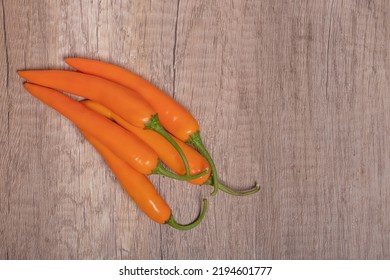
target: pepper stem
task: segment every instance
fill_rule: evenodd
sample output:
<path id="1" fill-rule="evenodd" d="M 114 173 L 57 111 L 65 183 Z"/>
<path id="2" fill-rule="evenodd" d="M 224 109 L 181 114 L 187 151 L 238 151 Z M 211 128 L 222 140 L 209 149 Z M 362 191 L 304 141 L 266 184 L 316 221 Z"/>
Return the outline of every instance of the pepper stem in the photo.
<path id="1" fill-rule="evenodd" d="M 256 183 L 255 187 L 245 191 L 241 192 L 233 190 L 227 186 L 219 182 L 216 168 L 212 158 L 202 142 L 199 131 L 198 131 L 191 135 L 187 142 L 195 147 L 206 159 L 209 163 L 212 170 L 211 184 L 209 181 L 205 183 L 214 187 L 213 191 L 210 195 L 215 195 L 219 189 L 222 191 L 231 195 L 240 196 L 244 196 L 254 194 L 260 190 L 260 185 Z"/>
<path id="2" fill-rule="evenodd" d="M 181 157 L 183 161 L 185 168 L 186 172 L 185 175 L 188 176 L 190 175 L 190 168 L 186 157 L 184 153 L 177 143 L 174 140 L 171 136 L 164 128 L 161 124 L 160 122 L 157 114 L 153 115 L 145 126 L 145 130 L 146 129 L 152 130 L 158 133 L 166 139 L 177 151 Z"/>
<path id="3" fill-rule="evenodd" d="M 253 194 L 259 191 L 260 191 L 261 187 L 257 182 L 255 182 L 255 186 L 247 190 L 243 191 L 236 191 L 229 188 L 225 185 L 219 181 L 218 183 L 219 185 L 219 189 L 229 194 L 237 196 L 245 196 Z M 213 179 L 213 177 L 209 177 L 207 181 L 203 183 L 206 185 L 214 186 Z"/>
<path id="4" fill-rule="evenodd" d="M 187 143 L 188 143 L 194 146 L 206 159 L 209 163 L 212 170 L 213 184 L 214 188 L 212 193 L 210 194 L 215 196 L 219 188 L 218 177 L 216 168 L 213 160 L 211 156 L 205 147 L 200 136 L 200 132 L 198 131 L 191 135 L 187 141 Z"/>
<path id="5" fill-rule="evenodd" d="M 170 178 L 178 180 L 185 181 L 197 179 L 205 175 L 209 172 L 209 169 L 207 167 L 203 172 L 193 175 L 180 175 L 173 173 L 169 171 L 162 165 L 161 161 L 159 161 L 156 167 L 153 169 L 152 174 L 159 174 L 167 177 Z"/>
<path id="6" fill-rule="evenodd" d="M 196 219 L 196 220 L 189 224 L 185 225 L 184 225 L 177 223 L 172 214 L 171 215 L 167 221 L 165 223 L 174 228 L 180 230 L 189 230 L 194 228 L 199 225 L 202 221 L 206 213 L 207 209 L 207 200 L 205 199 L 203 199 L 203 207 L 200 214 L 199 215 Z"/>

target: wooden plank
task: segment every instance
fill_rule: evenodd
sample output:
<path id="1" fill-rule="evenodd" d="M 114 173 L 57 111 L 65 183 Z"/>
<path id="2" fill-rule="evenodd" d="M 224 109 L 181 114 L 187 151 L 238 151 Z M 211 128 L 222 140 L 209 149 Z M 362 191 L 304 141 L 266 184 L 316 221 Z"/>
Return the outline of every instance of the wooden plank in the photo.
<path id="1" fill-rule="evenodd" d="M 9 69 L 7 41 L 7 37 L 4 18 L 5 14 L 3 2 L 0 8 L 0 15 L 2 27 L 0 29 L 0 80 L 0 132 L 0 149 L 2 156 L 2 160 L 0 160 L 0 189 L 1 193 L 0 198 L 0 222 L 3 226 L 0 227 L 0 244 L 6 244 L 7 240 L 6 235 L 6 231 L 8 224 L 8 220 L 7 216 L 9 209 L 8 199 L 9 193 L 9 188 L 6 187 L 9 181 L 8 172 L 9 167 L 8 163 L 9 155 L 9 112 L 8 92 L 9 76 Z M 0 259 L 7 259 L 9 254 L 7 246 L 0 246 Z"/>

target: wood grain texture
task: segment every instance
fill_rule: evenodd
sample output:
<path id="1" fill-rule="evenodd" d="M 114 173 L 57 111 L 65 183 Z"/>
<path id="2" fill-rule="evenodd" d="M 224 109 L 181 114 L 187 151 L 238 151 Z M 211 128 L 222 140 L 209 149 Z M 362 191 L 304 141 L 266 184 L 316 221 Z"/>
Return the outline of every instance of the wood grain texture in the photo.
<path id="1" fill-rule="evenodd" d="M 0 259 L 390 259 L 390 64 L 390 2 L 385 0 L 245 1 L 108 1 L 42 1 L 2 0 L 0 7 L 0 150 Z M 151 175 L 152 181 L 171 206 L 177 221 L 188 222 L 197 216 L 202 196 L 209 198 L 209 211 L 204 222 L 191 232 L 181 232 L 154 223 L 141 213 L 121 188 L 103 161 L 70 122 L 26 93 L 15 70 L 44 68 L 68 69 L 62 58 L 72 56 L 95 58 L 121 65 L 145 77 L 189 109 L 199 121 L 204 140 L 214 158 L 222 180 L 238 189 L 250 187 L 256 179 L 263 186 L 261 192 L 251 197 L 232 197 L 221 192 L 215 197 L 209 197 L 210 187 L 198 187 Z"/>

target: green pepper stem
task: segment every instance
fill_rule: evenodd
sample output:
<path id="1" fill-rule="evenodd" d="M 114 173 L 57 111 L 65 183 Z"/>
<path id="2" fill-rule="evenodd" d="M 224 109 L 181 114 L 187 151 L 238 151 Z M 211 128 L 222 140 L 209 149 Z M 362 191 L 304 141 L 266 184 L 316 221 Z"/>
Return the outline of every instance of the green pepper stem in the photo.
<path id="1" fill-rule="evenodd" d="M 205 147 L 200 136 L 200 132 L 198 131 L 191 135 L 187 141 L 187 143 L 188 143 L 194 146 L 206 159 L 209 163 L 212 170 L 213 184 L 214 188 L 212 193 L 210 194 L 215 196 L 219 188 L 217 171 L 213 160 L 211 156 Z"/>
<path id="2" fill-rule="evenodd" d="M 212 158 L 202 142 L 199 130 L 197 132 L 191 135 L 187 142 L 195 147 L 206 159 L 209 163 L 212 170 L 212 177 L 205 183 L 214 187 L 213 191 L 210 195 L 215 195 L 219 189 L 222 191 L 231 195 L 240 196 L 244 196 L 254 194 L 260 190 L 260 186 L 256 183 L 255 187 L 248 190 L 242 192 L 233 190 L 219 181 L 216 168 Z"/>
<path id="3" fill-rule="evenodd" d="M 190 176 L 184 175 L 180 175 L 173 173 L 169 171 L 162 165 L 161 161 L 159 161 L 157 166 L 153 169 L 152 174 L 159 174 L 167 177 L 170 178 L 183 181 L 193 180 L 201 177 L 205 175 L 209 172 L 209 169 L 207 167 L 203 172 L 193 175 L 188 175 Z"/>
<path id="4" fill-rule="evenodd" d="M 190 168 L 186 157 L 184 153 L 180 147 L 175 141 L 172 137 L 164 128 L 161 124 L 160 122 L 157 114 L 153 115 L 145 126 L 145 130 L 146 129 L 152 130 L 158 133 L 162 136 L 174 147 L 181 157 L 183 161 L 185 168 L 186 172 L 185 175 L 188 176 L 190 175 Z"/>
<path id="5" fill-rule="evenodd" d="M 225 185 L 219 181 L 218 183 L 219 189 L 229 194 L 236 196 L 245 196 L 253 194 L 259 191 L 260 191 L 261 187 L 257 182 L 255 182 L 255 186 L 247 190 L 243 191 L 236 191 L 229 188 Z M 206 185 L 214 186 L 213 179 L 213 177 L 209 177 L 207 181 L 203 184 Z"/>
<path id="6" fill-rule="evenodd" d="M 205 199 L 203 199 L 203 207 L 200 214 L 199 215 L 194 222 L 190 223 L 191 224 L 184 225 L 177 223 L 173 216 L 171 215 L 167 221 L 165 223 L 174 228 L 180 230 L 189 230 L 194 228 L 199 225 L 202 221 L 206 213 L 207 209 L 207 200 Z"/>

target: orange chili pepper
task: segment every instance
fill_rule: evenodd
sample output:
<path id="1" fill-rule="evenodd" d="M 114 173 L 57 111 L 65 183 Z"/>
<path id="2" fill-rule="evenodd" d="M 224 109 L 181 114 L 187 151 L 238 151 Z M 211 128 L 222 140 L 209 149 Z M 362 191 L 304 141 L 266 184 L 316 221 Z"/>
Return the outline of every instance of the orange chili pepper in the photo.
<path id="1" fill-rule="evenodd" d="M 74 68 L 84 73 L 90 74 L 110 80 L 135 91 L 141 95 L 158 113 L 160 121 L 167 130 L 184 142 L 188 141 L 191 135 L 199 131 L 199 125 L 197 121 L 188 110 L 178 103 L 171 97 L 167 95 L 150 83 L 136 74 L 132 73 L 125 69 L 115 65 L 95 60 L 80 58 L 66 58 L 65 62 Z M 128 122 L 126 115 L 122 115 L 118 112 L 115 112 L 118 114 Z M 111 109 L 108 105 L 107 107 Z"/>
<path id="2" fill-rule="evenodd" d="M 72 71 L 56 70 L 28 70 L 26 71 L 17 71 L 20 76 L 32 83 L 51 88 L 63 91 L 93 100 L 106 106 L 119 115 L 124 116 L 124 119 L 135 126 L 156 131 L 168 140 L 175 148 L 182 157 L 186 170 L 186 175 L 190 175 L 188 162 L 180 148 L 161 125 L 156 111 L 145 100 L 132 90 L 123 86 L 108 80 L 95 76 Z"/>
<path id="3" fill-rule="evenodd" d="M 154 221 L 160 224 L 167 224 L 176 229 L 183 230 L 188 230 L 193 228 L 200 224 L 204 217 L 207 209 L 207 201 L 203 199 L 203 209 L 195 221 L 189 224 L 185 225 L 178 224 L 172 215 L 170 208 L 154 187 L 148 178 L 144 175 L 138 172 L 131 167 L 124 161 L 118 157 L 100 142 L 86 132 L 81 131 L 84 136 L 89 142 L 101 155 L 122 186 L 128 194 L 145 214 Z"/>
<path id="4" fill-rule="evenodd" d="M 163 167 L 157 154 L 146 144 L 133 134 L 104 117 L 69 97 L 55 90 L 29 83 L 25 83 L 24 86 L 28 92 L 66 117 L 82 130 L 89 134 L 95 138 L 139 172 L 143 174 L 161 174 L 165 176 L 180 180 L 187 180 L 197 178 L 206 174 L 207 172 L 193 176 L 181 176 L 170 172 Z"/>
<path id="5" fill-rule="evenodd" d="M 95 60 L 82 58 L 66 58 L 65 63 L 82 72 L 98 76 L 120 84 L 137 92 L 154 108 L 159 115 L 162 125 L 172 134 L 181 140 L 190 144 L 197 148 L 202 155 L 206 158 L 210 165 L 212 170 L 212 184 L 214 187 L 213 196 L 220 189 L 225 192 L 234 195 L 247 195 L 252 194 L 260 190 L 260 186 L 256 183 L 255 187 L 249 190 L 242 192 L 235 191 L 224 185 L 219 181 L 216 168 L 213 159 L 205 147 L 200 136 L 199 128 L 199 124 L 190 112 L 172 98 L 150 83 L 141 77 L 121 67 L 111 64 Z M 118 113 L 122 118 L 126 119 L 126 113 L 122 115 Z"/>

